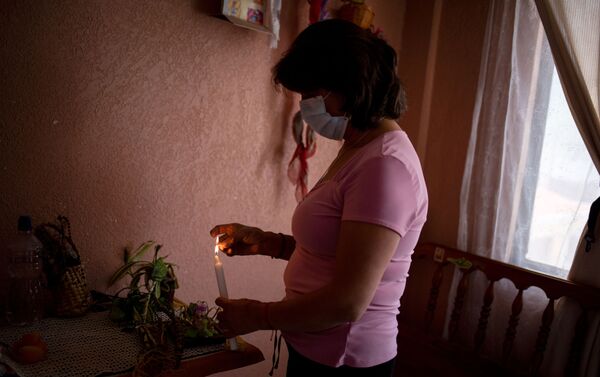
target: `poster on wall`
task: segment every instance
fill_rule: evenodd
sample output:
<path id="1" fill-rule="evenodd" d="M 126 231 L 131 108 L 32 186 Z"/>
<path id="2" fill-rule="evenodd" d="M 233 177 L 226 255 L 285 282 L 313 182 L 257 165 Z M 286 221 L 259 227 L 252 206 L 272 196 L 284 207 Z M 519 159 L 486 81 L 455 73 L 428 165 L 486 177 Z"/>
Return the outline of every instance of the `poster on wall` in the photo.
<path id="1" fill-rule="evenodd" d="M 231 22 L 236 25 L 255 30 L 268 33 L 272 33 L 270 5 L 270 0 L 223 0 L 221 12 L 224 17 Z"/>

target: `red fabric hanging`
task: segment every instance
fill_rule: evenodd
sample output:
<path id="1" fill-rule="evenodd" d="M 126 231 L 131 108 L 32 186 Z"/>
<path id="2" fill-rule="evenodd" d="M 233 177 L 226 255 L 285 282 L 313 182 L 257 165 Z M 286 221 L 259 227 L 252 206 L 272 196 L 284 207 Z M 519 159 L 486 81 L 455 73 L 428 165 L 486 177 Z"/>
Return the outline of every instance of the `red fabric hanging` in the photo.
<path id="1" fill-rule="evenodd" d="M 312 24 L 316 22 L 330 17 L 327 8 L 328 0 L 308 0 L 310 5 L 309 12 L 309 23 Z"/>
<path id="2" fill-rule="evenodd" d="M 308 190 L 308 166 L 307 159 L 313 156 L 316 152 L 316 142 L 314 132 L 309 126 L 305 127 L 300 112 L 296 112 L 292 123 L 293 135 L 297 145 L 293 155 L 288 165 L 288 177 L 292 183 L 296 186 L 295 195 L 297 202 L 302 201 L 307 194 Z M 309 23 L 311 24 L 330 17 L 327 8 L 328 0 L 308 0 L 310 5 L 309 12 Z"/>
<path id="3" fill-rule="evenodd" d="M 321 11 L 322 0 L 309 0 L 310 7 L 309 10 L 309 23 L 312 24 L 318 21 Z"/>
<path id="4" fill-rule="evenodd" d="M 308 166 L 307 159 L 313 156 L 316 152 L 316 141 L 314 132 L 309 126 L 305 127 L 300 112 L 297 112 L 292 121 L 293 135 L 297 145 L 294 153 L 288 165 L 288 177 L 292 183 L 296 185 L 295 193 L 295 197 L 298 202 L 302 201 L 308 192 Z"/>

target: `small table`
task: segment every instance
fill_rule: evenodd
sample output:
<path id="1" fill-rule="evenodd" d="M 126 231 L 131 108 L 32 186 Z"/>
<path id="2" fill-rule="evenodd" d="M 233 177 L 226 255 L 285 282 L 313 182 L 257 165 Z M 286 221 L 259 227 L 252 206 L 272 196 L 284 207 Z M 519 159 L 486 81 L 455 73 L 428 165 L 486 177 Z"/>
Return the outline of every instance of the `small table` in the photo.
<path id="1" fill-rule="evenodd" d="M 10 344 L 20 338 L 23 334 L 34 331 L 39 332 L 48 345 L 48 356 L 46 360 L 34 364 L 24 365 L 16 363 L 5 355 L 0 355 L 0 360 L 10 366 L 22 377 L 35 377 L 58 376 L 65 377 L 130 376 L 138 354 L 141 349 L 140 343 L 134 334 L 124 332 L 108 318 L 108 312 L 91 313 L 79 318 L 48 318 L 27 327 L 0 327 L 0 341 Z M 247 366 L 265 360 L 262 351 L 238 337 L 239 349 L 235 351 L 226 350 L 223 344 L 210 345 L 185 349 L 180 368 L 169 371 L 168 376 L 178 377 L 187 376 L 207 376 L 211 374 Z"/>

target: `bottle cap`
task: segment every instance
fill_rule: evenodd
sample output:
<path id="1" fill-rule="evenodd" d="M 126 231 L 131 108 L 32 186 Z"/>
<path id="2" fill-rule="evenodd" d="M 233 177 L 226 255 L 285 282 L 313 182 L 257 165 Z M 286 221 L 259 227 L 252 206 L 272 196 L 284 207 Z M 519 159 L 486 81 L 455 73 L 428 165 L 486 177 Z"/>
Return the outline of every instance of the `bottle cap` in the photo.
<path id="1" fill-rule="evenodd" d="M 22 231 L 26 232 L 32 230 L 32 223 L 31 216 L 25 215 L 19 217 L 18 222 L 18 231 Z"/>

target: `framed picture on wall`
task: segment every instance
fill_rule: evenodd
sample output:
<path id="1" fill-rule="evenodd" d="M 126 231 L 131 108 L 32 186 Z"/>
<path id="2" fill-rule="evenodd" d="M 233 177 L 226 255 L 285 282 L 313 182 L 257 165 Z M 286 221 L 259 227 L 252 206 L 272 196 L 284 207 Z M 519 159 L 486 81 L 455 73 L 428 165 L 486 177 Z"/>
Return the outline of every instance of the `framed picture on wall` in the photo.
<path id="1" fill-rule="evenodd" d="M 221 10 L 222 16 L 234 24 L 243 27 L 261 32 L 272 33 L 272 24 L 270 6 L 271 0 L 222 0 L 222 8 Z"/>

